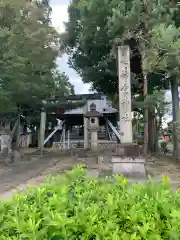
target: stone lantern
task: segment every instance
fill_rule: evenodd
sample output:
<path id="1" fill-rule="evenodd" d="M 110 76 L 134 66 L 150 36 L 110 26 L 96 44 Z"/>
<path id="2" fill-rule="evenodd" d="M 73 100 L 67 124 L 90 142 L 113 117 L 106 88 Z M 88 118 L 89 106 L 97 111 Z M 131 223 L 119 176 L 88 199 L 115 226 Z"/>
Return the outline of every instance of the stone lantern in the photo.
<path id="1" fill-rule="evenodd" d="M 93 102 L 90 106 L 90 111 L 85 114 L 85 117 L 89 119 L 89 123 L 88 130 L 90 131 L 91 139 L 90 138 L 91 145 L 91 149 L 93 150 L 97 150 L 98 148 L 98 139 L 99 123 L 99 118 L 103 115 L 97 111 L 96 110 L 96 106 Z"/>

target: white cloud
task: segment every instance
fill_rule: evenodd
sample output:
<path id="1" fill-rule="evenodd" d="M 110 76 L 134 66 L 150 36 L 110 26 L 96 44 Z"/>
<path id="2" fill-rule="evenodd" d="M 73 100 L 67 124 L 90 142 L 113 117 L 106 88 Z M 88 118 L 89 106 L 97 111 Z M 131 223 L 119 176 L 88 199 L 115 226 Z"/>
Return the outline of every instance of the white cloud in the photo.
<path id="1" fill-rule="evenodd" d="M 75 89 L 75 93 L 80 94 L 90 93 L 89 92 L 90 84 L 84 84 L 81 79 L 80 77 L 73 69 L 69 68 L 68 63 L 68 57 L 69 56 L 65 55 L 60 58 L 57 59 L 57 63 L 61 71 L 66 73 L 69 77 L 71 83 L 74 85 Z M 52 23 L 55 28 L 60 32 L 64 32 L 65 30 L 64 26 L 64 22 L 68 21 L 68 14 L 67 9 L 68 11 L 68 5 L 67 0 L 61 0 L 57 1 L 55 0 L 51 0 L 52 10 Z M 58 2 L 62 1 L 61 2 L 61 3 Z"/>

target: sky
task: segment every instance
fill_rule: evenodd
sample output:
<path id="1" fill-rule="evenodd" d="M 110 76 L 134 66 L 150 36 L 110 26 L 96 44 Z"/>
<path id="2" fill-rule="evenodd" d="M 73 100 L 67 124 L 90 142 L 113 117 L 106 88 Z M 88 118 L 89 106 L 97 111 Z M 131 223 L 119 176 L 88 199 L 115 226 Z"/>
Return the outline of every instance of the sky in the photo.
<path id="1" fill-rule="evenodd" d="M 67 55 L 63 55 L 62 57 L 57 59 L 57 63 L 59 67 L 60 71 L 64 72 L 69 76 L 70 82 L 74 85 L 76 94 L 81 94 L 88 93 L 89 91 L 90 86 L 88 84 L 84 84 L 81 79 L 80 77 L 73 69 L 69 68 L 68 63 L 67 65 L 68 57 Z M 55 28 L 60 32 L 64 32 L 64 24 L 62 24 L 68 20 L 68 15 L 67 11 L 68 5 L 70 2 L 70 0 L 51 0 L 52 14 L 52 23 Z"/>

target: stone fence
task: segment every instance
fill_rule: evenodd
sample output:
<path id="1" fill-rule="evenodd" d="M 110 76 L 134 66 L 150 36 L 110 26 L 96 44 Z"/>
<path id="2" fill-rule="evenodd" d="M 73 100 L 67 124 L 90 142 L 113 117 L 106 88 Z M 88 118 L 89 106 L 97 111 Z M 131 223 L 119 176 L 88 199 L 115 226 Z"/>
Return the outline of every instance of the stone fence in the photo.
<path id="1" fill-rule="evenodd" d="M 62 150 L 79 149 L 84 149 L 84 142 L 83 140 L 79 140 L 75 141 L 75 140 L 73 141 L 69 141 L 71 142 L 65 141 L 64 143 L 62 142 L 53 142 L 53 144 L 52 148 L 54 148 L 64 151 Z M 101 150 L 106 150 L 111 151 L 116 148 L 117 142 L 115 141 L 99 140 L 98 143 L 98 149 Z"/>

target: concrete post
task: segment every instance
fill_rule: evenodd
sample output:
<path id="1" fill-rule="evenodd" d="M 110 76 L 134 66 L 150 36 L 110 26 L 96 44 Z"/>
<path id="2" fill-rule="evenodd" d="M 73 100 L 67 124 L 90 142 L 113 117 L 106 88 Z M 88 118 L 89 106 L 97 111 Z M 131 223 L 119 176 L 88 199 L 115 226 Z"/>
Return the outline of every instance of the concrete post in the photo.
<path id="1" fill-rule="evenodd" d="M 64 124 L 63 129 L 63 150 L 66 150 L 66 124 Z"/>
<path id="2" fill-rule="evenodd" d="M 41 115 L 40 130 L 40 147 L 41 155 L 42 155 L 44 147 L 45 132 L 46 122 L 46 113 L 43 111 L 41 111 Z"/>
<path id="3" fill-rule="evenodd" d="M 99 123 L 99 119 L 95 117 L 91 118 L 90 119 L 90 123 L 91 131 L 90 129 L 91 133 L 91 149 L 93 150 L 97 150 L 98 146 L 98 133 Z M 91 122 L 92 120 L 93 118 L 93 123 Z"/>
<path id="4" fill-rule="evenodd" d="M 68 128 L 67 133 L 67 141 L 68 149 L 70 149 L 70 130 Z"/>
<path id="5" fill-rule="evenodd" d="M 97 150 L 98 146 L 98 136 L 97 131 L 93 130 L 91 130 L 91 149 L 93 150 Z"/>

